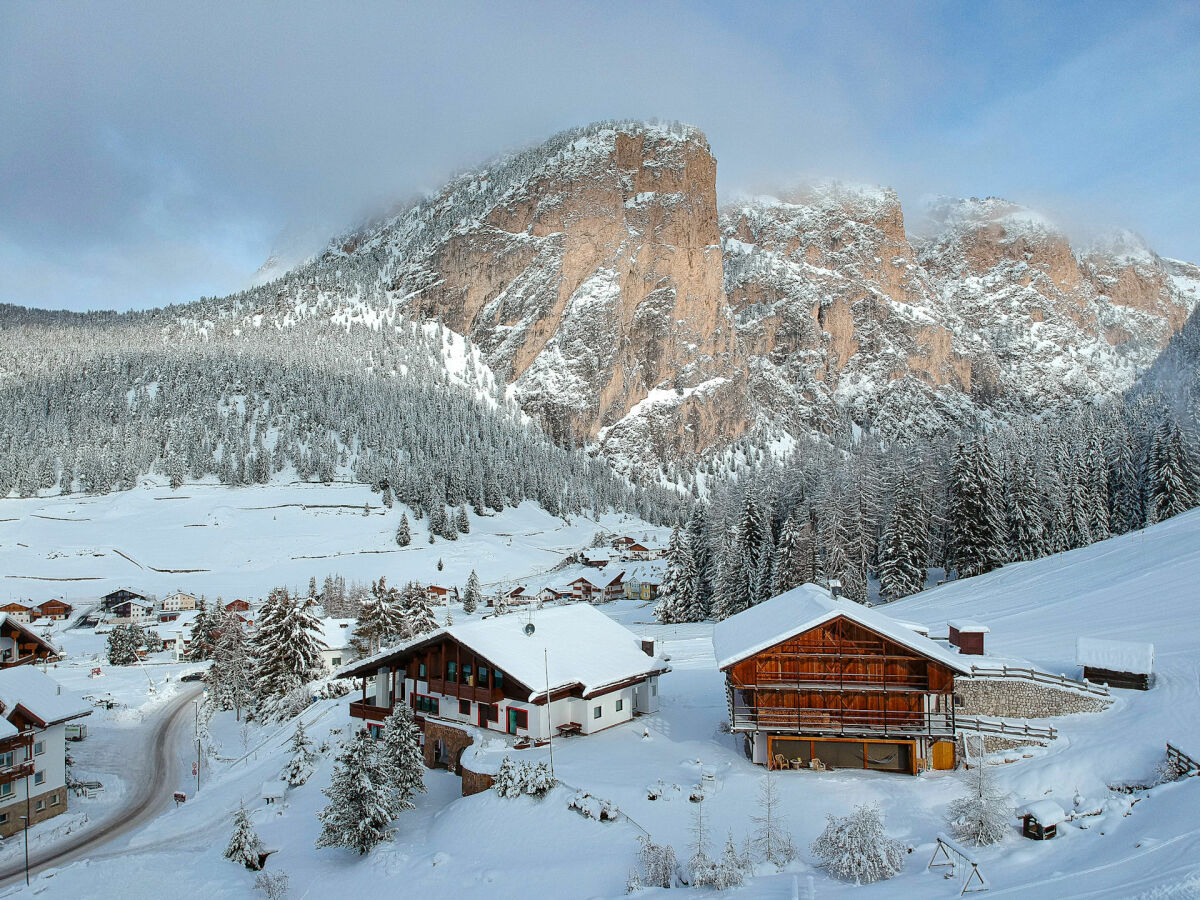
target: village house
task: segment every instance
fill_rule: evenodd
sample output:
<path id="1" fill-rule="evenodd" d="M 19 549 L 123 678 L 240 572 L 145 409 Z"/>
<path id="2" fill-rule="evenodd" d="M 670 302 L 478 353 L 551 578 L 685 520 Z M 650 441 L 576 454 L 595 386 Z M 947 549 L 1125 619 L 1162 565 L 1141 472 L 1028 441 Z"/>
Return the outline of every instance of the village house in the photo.
<path id="1" fill-rule="evenodd" d="M 648 547 L 640 543 L 634 543 L 629 545 L 625 552 L 628 559 L 643 561 L 658 559 L 661 555 L 661 551 L 657 549 Z"/>
<path id="2" fill-rule="evenodd" d="M 148 603 L 148 598 L 127 588 L 120 588 L 105 595 L 101 599 L 102 609 L 106 612 L 111 612 L 121 603 L 132 600 Z"/>
<path id="3" fill-rule="evenodd" d="M 776 769 L 813 768 L 862 768 L 915 774 L 925 768 L 952 769 L 955 765 L 954 682 L 956 675 L 970 675 L 971 668 L 960 656 L 883 614 L 809 583 L 773 598 L 716 624 L 712 638 L 718 667 L 724 674 L 732 731 L 745 735 L 747 752 L 754 762 Z"/>
<path id="4" fill-rule="evenodd" d="M 189 610 L 171 614 L 172 619 L 156 629 L 162 641 L 162 649 L 172 652 L 176 661 L 183 659 L 191 639 L 192 631 L 200 616 L 200 610 Z"/>
<path id="5" fill-rule="evenodd" d="M 410 704 L 423 731 L 433 722 L 484 729 L 538 742 L 556 733 L 590 734 L 631 720 L 633 716 L 658 710 L 658 677 L 670 669 L 664 660 L 653 655 L 652 643 L 643 644 L 634 634 L 590 606 L 572 605 L 543 609 L 527 615 L 492 617 L 446 627 L 342 669 L 337 677 L 362 679 L 362 695 L 350 703 L 351 716 L 365 720 L 376 734 L 397 701 Z M 426 760 L 446 762 L 431 747 Z"/>
<path id="6" fill-rule="evenodd" d="M 591 582 L 586 578 L 581 576 L 569 584 L 572 599 L 576 601 L 581 601 L 592 602 L 602 596 L 602 590 Z"/>
<path id="7" fill-rule="evenodd" d="M 508 606 L 523 605 L 533 601 L 533 595 L 527 595 L 525 586 L 518 586 L 509 590 L 500 592 L 498 595 L 489 595 L 487 598 L 487 605 L 494 607 L 498 596 L 503 596 Z"/>
<path id="8" fill-rule="evenodd" d="M 36 605 L 32 600 L 11 600 L 0 607 L 0 613 L 5 613 L 16 621 L 25 624 L 32 622 L 37 616 Z"/>
<path id="9" fill-rule="evenodd" d="M 630 546 L 636 542 L 633 539 L 627 536 L 620 536 L 613 539 L 611 543 L 611 548 L 619 553 L 624 554 Z"/>
<path id="10" fill-rule="evenodd" d="M 164 598 L 161 604 L 161 609 L 165 612 L 178 612 L 188 610 L 195 610 L 198 606 L 198 599 L 193 595 L 178 590 L 167 595 Z"/>
<path id="11" fill-rule="evenodd" d="M 634 576 L 625 582 L 625 598 L 649 601 L 657 598 L 658 583 Z"/>
<path id="12" fill-rule="evenodd" d="M 538 604 L 555 604 L 567 599 L 571 599 L 571 591 L 560 591 L 551 587 L 545 587 L 536 595 Z"/>
<path id="13" fill-rule="evenodd" d="M 354 631 L 355 618 L 325 618 L 320 620 L 321 630 L 319 638 L 326 646 L 320 651 L 328 669 L 334 671 L 357 658 L 357 654 L 351 646 L 350 641 Z"/>
<path id="14" fill-rule="evenodd" d="M 72 605 L 60 599 L 49 599 L 37 605 L 35 619 L 64 620 L 70 617 L 73 610 Z"/>
<path id="15" fill-rule="evenodd" d="M 135 623 L 154 617 L 154 607 L 151 603 L 131 599 L 119 602 L 111 608 L 111 613 L 114 619 Z"/>
<path id="16" fill-rule="evenodd" d="M 27 808 L 31 826 L 67 811 L 68 795 L 66 784 L 66 723 L 91 714 L 91 706 L 75 694 L 64 692 L 57 682 L 34 667 L 28 665 L 0 670 L 0 837 L 7 838 L 22 831 Z"/>
<path id="17" fill-rule="evenodd" d="M 0 669 L 28 664 L 58 658 L 58 652 L 53 646 L 22 623 L 7 614 L 0 614 Z"/>
<path id="18" fill-rule="evenodd" d="M 603 590 L 603 601 L 608 602 L 619 599 L 625 596 L 624 570 L 606 584 Z"/>

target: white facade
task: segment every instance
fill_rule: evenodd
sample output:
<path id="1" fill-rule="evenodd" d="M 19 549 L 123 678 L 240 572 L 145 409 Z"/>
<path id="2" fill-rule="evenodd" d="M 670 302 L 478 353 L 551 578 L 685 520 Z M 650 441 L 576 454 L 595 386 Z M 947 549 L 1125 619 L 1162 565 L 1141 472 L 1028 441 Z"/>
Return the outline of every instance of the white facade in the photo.
<path id="1" fill-rule="evenodd" d="M 194 596 L 177 590 L 176 592 L 169 594 L 163 599 L 161 607 L 164 612 L 173 612 L 197 609 L 198 599 Z"/>
<path id="2" fill-rule="evenodd" d="M 321 640 L 326 646 L 321 652 L 326 666 L 329 670 L 334 671 L 357 658 L 357 654 L 350 645 L 350 639 L 353 634 L 355 620 L 351 618 L 329 618 L 321 620 Z"/>
<path id="3" fill-rule="evenodd" d="M 15 621 L 25 624 L 29 624 L 33 618 L 34 604 L 21 601 L 11 601 L 7 606 L 10 608 L 4 611 Z"/>

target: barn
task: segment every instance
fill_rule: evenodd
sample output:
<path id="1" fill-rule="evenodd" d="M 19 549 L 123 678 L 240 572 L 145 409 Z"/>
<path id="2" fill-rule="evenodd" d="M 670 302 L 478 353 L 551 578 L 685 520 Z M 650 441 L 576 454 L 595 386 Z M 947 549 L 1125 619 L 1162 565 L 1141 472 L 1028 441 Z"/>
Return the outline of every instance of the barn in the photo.
<path id="1" fill-rule="evenodd" d="M 1111 687 L 1148 690 L 1153 684 L 1154 645 L 1149 643 L 1082 637 L 1077 638 L 1076 663 L 1083 668 L 1084 678 L 1094 683 L 1103 683 Z"/>

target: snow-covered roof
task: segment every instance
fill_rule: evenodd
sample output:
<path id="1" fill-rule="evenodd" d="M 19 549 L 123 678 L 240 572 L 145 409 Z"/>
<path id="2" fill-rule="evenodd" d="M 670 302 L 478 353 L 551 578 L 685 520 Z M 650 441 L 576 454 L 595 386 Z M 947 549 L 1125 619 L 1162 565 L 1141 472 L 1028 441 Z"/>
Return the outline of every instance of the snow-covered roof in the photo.
<path id="1" fill-rule="evenodd" d="M 285 781 L 279 780 L 273 780 L 262 783 L 261 792 L 263 799 L 281 799 L 286 793 L 288 785 Z"/>
<path id="2" fill-rule="evenodd" d="M 948 622 L 949 627 L 953 628 L 960 633 L 981 633 L 985 634 L 990 633 L 989 627 L 973 620 L 962 619 L 958 619 Z"/>
<path id="3" fill-rule="evenodd" d="M 928 637 L 929 633 L 929 627 L 923 624 L 904 620 L 893 620 L 899 625 L 912 631 L 925 636 Z"/>
<path id="4" fill-rule="evenodd" d="M 1109 671 L 1148 675 L 1152 673 L 1154 658 L 1154 645 L 1150 643 L 1135 642 L 1085 637 L 1077 637 L 1076 654 L 1076 663 L 1081 666 L 1104 669 Z"/>
<path id="5" fill-rule="evenodd" d="M 320 620 L 321 631 L 320 638 L 329 650 L 339 650 L 348 647 L 350 639 L 354 629 L 355 619 L 351 618 L 325 618 Z"/>
<path id="6" fill-rule="evenodd" d="M 884 614 L 845 598 L 834 599 L 828 590 L 813 584 L 805 584 L 758 604 L 715 625 L 712 639 L 718 666 L 722 670 L 739 661 L 775 645 L 794 635 L 807 631 L 839 616 L 844 616 L 871 630 L 961 673 L 969 674 L 972 669 L 956 654 Z"/>
<path id="7" fill-rule="evenodd" d="M 652 658 L 642 650 L 639 637 L 590 605 L 575 604 L 532 611 L 528 614 L 497 616 L 449 626 L 339 669 L 338 678 L 373 674 L 379 665 L 418 646 L 448 636 L 477 653 L 512 678 L 531 689 L 530 701 L 547 692 L 546 666 L 548 662 L 550 691 L 556 691 L 578 685 L 586 696 L 615 683 L 668 671 L 669 667 L 661 658 Z M 525 633 L 527 624 L 534 625 L 532 634 Z"/>
<path id="8" fill-rule="evenodd" d="M 91 706 L 77 694 L 63 691 L 57 681 L 30 665 L 23 665 L 0 670 L 0 704 L 3 708 L 3 715 L 8 718 L 19 705 L 47 724 L 53 724 L 92 713 Z"/>
<path id="9" fill-rule="evenodd" d="M 15 736 L 19 733 L 19 729 L 15 725 L 4 718 L 0 717 L 0 740 Z"/>
<path id="10" fill-rule="evenodd" d="M 169 621 L 155 625 L 155 629 L 163 639 L 177 637 L 191 630 L 200 615 L 200 610 L 187 610 L 179 612 L 177 616 Z"/>
<path id="11" fill-rule="evenodd" d="M 1016 810 L 1016 814 L 1019 818 L 1030 814 L 1043 827 L 1059 824 L 1066 820 L 1067 815 L 1064 809 L 1054 800 L 1047 798 L 1043 798 L 1026 804 Z"/>
<path id="12" fill-rule="evenodd" d="M 30 610 L 35 608 L 39 605 L 31 600 L 18 600 L 11 600 L 2 605 L 6 607 L 11 606 L 15 606 Z"/>
<path id="13" fill-rule="evenodd" d="M 29 641 L 34 641 L 52 654 L 57 655 L 58 651 L 46 640 L 36 633 L 26 624 L 21 622 L 8 613 L 0 613 L 0 627 L 6 624 L 10 627 L 20 632 Z"/>

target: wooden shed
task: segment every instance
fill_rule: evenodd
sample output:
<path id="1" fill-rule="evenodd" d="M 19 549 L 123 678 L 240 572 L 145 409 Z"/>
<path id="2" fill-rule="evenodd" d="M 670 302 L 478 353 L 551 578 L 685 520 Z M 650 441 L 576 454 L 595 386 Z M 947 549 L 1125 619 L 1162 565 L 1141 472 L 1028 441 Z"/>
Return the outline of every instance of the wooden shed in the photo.
<path id="1" fill-rule="evenodd" d="M 988 627 L 977 622 L 969 620 L 956 620 L 949 623 L 949 643 L 958 648 L 960 653 L 966 655 L 984 655 L 984 649 L 985 635 L 990 632 Z"/>
<path id="2" fill-rule="evenodd" d="M 1082 637 L 1078 637 L 1076 649 L 1076 663 L 1082 667 L 1085 679 L 1094 683 L 1103 683 L 1111 687 L 1147 690 L 1152 686 L 1153 678 L 1154 646 L 1149 643 Z"/>
<path id="3" fill-rule="evenodd" d="M 1066 820 L 1067 814 L 1057 802 L 1047 797 L 1024 805 L 1016 811 L 1016 815 L 1022 819 L 1022 835 L 1033 840 L 1049 840 L 1057 835 L 1057 825 Z"/>

